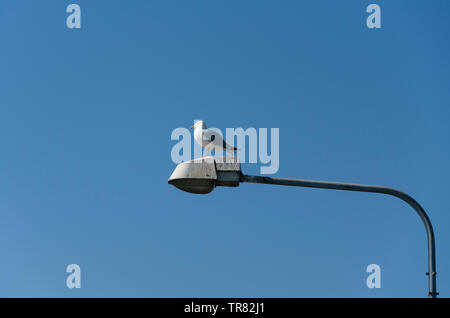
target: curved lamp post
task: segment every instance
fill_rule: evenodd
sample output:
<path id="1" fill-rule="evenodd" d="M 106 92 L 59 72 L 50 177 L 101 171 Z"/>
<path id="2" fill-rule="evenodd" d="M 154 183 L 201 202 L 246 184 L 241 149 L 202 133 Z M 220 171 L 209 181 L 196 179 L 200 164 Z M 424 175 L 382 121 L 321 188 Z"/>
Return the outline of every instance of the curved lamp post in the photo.
<path id="1" fill-rule="evenodd" d="M 270 184 L 316 188 L 353 191 L 379 193 L 394 196 L 401 199 L 410 205 L 417 213 L 423 221 L 427 233 L 428 245 L 428 269 L 429 289 L 429 298 L 435 298 L 438 294 L 436 287 L 436 267 L 435 244 L 434 234 L 431 222 L 425 211 L 416 200 L 407 194 L 395 189 L 387 187 L 344 183 L 303 180 L 257 176 L 243 175 L 241 169 L 240 164 L 236 158 L 232 157 L 205 157 L 181 163 L 177 166 L 167 182 L 184 191 L 192 193 L 205 194 L 210 192 L 217 186 L 237 186 L 242 182 Z"/>

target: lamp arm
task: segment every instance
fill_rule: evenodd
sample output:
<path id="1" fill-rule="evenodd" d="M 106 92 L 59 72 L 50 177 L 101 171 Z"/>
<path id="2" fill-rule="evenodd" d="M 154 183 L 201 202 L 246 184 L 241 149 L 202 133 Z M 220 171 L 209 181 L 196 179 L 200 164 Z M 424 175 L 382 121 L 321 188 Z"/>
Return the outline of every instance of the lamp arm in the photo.
<path id="1" fill-rule="evenodd" d="M 242 174 L 240 182 L 259 183 L 292 186 L 327 189 L 354 191 L 365 192 L 380 193 L 390 195 L 399 198 L 409 204 L 417 213 L 420 217 L 426 229 L 428 244 L 428 273 L 427 273 L 429 280 L 429 298 L 435 298 L 439 294 L 436 289 L 436 267 L 435 244 L 434 231 L 430 220 L 427 214 L 417 201 L 407 194 L 396 189 L 382 186 L 378 186 L 332 182 L 281 178 L 257 176 L 246 175 Z"/>

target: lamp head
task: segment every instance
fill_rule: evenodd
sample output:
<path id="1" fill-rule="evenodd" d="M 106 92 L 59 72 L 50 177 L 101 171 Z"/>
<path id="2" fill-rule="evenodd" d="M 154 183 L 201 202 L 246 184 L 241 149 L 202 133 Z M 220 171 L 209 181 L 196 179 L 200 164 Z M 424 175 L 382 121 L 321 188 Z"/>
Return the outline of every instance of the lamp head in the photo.
<path id="1" fill-rule="evenodd" d="M 241 173 L 240 163 L 233 157 L 231 162 L 224 162 L 224 157 L 217 157 L 215 158 L 208 156 L 197 159 L 180 163 L 177 166 L 170 177 L 168 183 L 186 192 L 201 194 L 205 194 L 209 193 L 217 186 L 238 186 L 240 181 Z"/>

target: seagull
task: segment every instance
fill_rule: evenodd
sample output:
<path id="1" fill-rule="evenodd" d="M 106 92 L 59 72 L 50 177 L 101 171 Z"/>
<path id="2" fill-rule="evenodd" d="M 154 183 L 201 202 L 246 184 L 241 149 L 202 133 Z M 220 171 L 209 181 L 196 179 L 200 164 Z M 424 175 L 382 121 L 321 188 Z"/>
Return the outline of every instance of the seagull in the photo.
<path id="1" fill-rule="evenodd" d="M 208 129 L 205 122 L 201 120 L 194 122 L 194 125 L 189 128 L 194 129 L 194 138 L 197 143 L 206 149 L 206 155 L 208 155 L 210 151 L 215 150 L 224 150 L 232 154 L 239 149 L 235 147 L 232 147 L 226 143 L 220 135 L 216 132 L 212 130 Z"/>

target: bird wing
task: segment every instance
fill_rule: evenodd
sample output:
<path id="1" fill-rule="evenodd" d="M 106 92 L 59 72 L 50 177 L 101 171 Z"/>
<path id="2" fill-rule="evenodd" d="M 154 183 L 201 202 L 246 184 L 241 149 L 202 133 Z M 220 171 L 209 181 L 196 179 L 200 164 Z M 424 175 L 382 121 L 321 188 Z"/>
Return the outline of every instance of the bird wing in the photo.
<path id="1" fill-rule="evenodd" d="M 217 141 L 221 139 L 220 135 L 211 130 L 207 129 L 204 129 L 202 133 L 202 140 L 205 142 L 213 142 L 215 145 Z"/>
<path id="2" fill-rule="evenodd" d="M 237 150 L 237 148 L 233 147 L 232 147 L 228 144 L 225 141 L 220 134 L 216 134 L 213 142 L 215 146 L 216 147 L 220 149 L 229 150 Z"/>
<path id="3" fill-rule="evenodd" d="M 205 144 L 210 144 L 212 143 L 215 147 L 219 149 L 230 150 L 238 150 L 238 149 L 227 144 L 220 134 L 214 131 L 209 129 L 204 129 L 202 135 L 202 139 Z"/>

